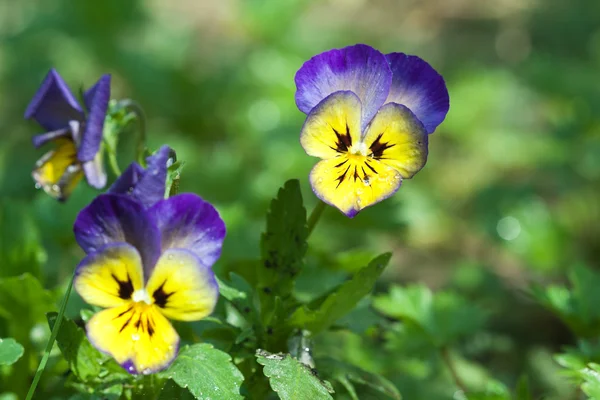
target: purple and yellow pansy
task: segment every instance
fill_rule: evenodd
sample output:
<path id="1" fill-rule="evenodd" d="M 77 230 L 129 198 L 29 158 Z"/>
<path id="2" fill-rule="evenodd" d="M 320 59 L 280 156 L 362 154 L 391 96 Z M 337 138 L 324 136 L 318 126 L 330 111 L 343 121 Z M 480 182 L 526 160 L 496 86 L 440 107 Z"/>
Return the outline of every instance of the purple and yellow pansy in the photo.
<path id="1" fill-rule="evenodd" d="M 413 177 L 426 163 L 428 150 L 428 137 L 444 119 L 449 109 L 449 96 L 443 78 L 426 62 L 419 57 L 398 53 L 384 54 L 366 45 L 358 44 L 344 48 L 332 50 L 319 54 L 304 63 L 295 76 L 297 107 L 308 115 L 301 131 L 301 143 L 307 154 L 321 158 L 310 173 L 310 181 L 315 194 L 323 201 L 338 208 L 349 217 L 353 217 L 361 210 L 387 198 L 397 191 L 403 180 Z"/>
<path id="2" fill-rule="evenodd" d="M 25 111 L 24 119 L 35 119 L 47 132 L 33 137 L 33 145 L 37 148 L 51 142 L 56 146 L 38 161 L 32 174 L 37 186 L 56 199 L 64 201 L 68 196 L 84 175 L 88 183 L 94 188 L 104 188 L 107 180 L 102 160 L 101 147 L 104 123 L 110 97 L 110 75 L 104 75 L 88 90 L 83 95 L 84 104 L 87 109 L 87 115 L 67 85 L 55 69 L 51 69 Z"/>
<path id="3" fill-rule="evenodd" d="M 104 308 L 88 321 L 86 329 L 89 340 L 98 350 L 111 356 L 131 374 L 150 374 L 166 368 L 176 357 L 179 346 L 179 337 L 169 320 L 193 321 L 202 319 L 212 313 L 218 298 L 218 286 L 211 267 L 219 257 L 225 235 L 225 225 L 213 206 L 196 195 L 187 193 L 164 199 L 166 170 L 169 148 L 165 146 L 148 159 L 148 168 L 144 169 L 138 165 L 130 168 L 111 188 L 109 193 L 100 195 L 78 215 L 74 227 L 76 240 L 87 254 L 75 271 L 74 288 L 87 303 Z"/>

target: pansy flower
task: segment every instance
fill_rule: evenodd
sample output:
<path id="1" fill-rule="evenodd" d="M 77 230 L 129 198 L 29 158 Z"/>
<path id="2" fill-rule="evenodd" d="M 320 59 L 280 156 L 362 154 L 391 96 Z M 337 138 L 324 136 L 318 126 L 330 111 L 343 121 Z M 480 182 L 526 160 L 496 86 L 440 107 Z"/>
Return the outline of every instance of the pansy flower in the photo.
<path id="1" fill-rule="evenodd" d="M 166 368 L 176 357 L 179 345 L 179 337 L 169 320 L 192 321 L 203 319 L 212 312 L 218 297 L 218 286 L 211 268 L 220 255 L 226 227 L 213 206 L 196 195 L 187 193 L 154 202 L 150 199 L 160 192 L 164 196 L 164 178 L 161 187 L 143 178 L 166 168 L 164 161 L 168 148 L 164 146 L 149 162 L 149 169 L 136 170 L 142 175 L 128 195 L 111 193 L 99 196 L 77 216 L 74 229 L 76 239 L 87 255 L 77 268 L 74 283 L 75 289 L 87 303 L 104 308 L 88 321 L 86 328 L 88 339 L 98 350 L 111 356 L 127 371 L 134 374 L 149 374 Z M 151 161 L 162 166 L 156 170 L 150 170 Z"/>
<path id="2" fill-rule="evenodd" d="M 323 159 L 311 170 L 310 181 L 315 194 L 325 202 L 338 208 L 349 217 L 353 217 L 361 210 L 387 198 L 397 191 L 403 180 L 413 177 L 426 163 L 428 150 L 428 137 L 444 119 L 449 107 L 449 97 L 443 78 L 426 62 L 418 57 L 399 53 L 383 54 L 368 46 L 359 44 L 344 48 L 327 51 L 312 58 L 301 67 L 295 77 L 297 107 L 308 115 L 301 131 L 301 143 L 307 154 Z"/>
<path id="3" fill-rule="evenodd" d="M 88 90 L 82 95 L 87 110 L 86 114 L 67 85 L 56 70 L 51 69 L 24 113 L 26 119 L 36 120 L 47 132 L 33 137 L 33 145 L 37 148 L 47 143 L 54 143 L 54 149 L 45 154 L 37 163 L 32 175 L 38 187 L 43 188 L 45 192 L 61 201 L 66 199 L 83 176 L 92 187 L 103 188 L 106 184 L 106 178 L 100 150 L 106 113 L 110 96 L 110 75 L 104 75 Z"/>

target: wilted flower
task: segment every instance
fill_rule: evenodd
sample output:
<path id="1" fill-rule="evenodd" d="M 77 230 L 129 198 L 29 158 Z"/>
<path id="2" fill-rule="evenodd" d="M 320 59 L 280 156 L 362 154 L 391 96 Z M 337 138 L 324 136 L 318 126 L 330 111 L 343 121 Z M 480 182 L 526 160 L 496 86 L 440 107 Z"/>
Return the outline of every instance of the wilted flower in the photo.
<path id="1" fill-rule="evenodd" d="M 449 97 L 443 78 L 426 62 L 418 57 L 399 53 L 383 54 L 368 46 L 359 44 L 353 46 L 324 52 L 308 60 L 296 74 L 296 104 L 301 111 L 308 114 L 301 133 L 301 143 L 307 154 L 321 158 L 311 172 L 310 179 L 315 194 L 325 202 L 338 208 L 348 216 L 353 217 L 361 210 L 390 196 L 396 192 L 404 179 L 411 178 L 426 164 L 428 149 L 428 136 L 444 119 L 449 107 Z"/>
<path id="2" fill-rule="evenodd" d="M 149 374 L 166 368 L 178 354 L 179 336 L 167 319 L 187 321 L 201 320 L 212 312 L 218 297 L 218 286 L 211 268 L 220 255 L 225 233 L 225 225 L 214 207 L 194 194 L 181 194 L 164 200 L 166 168 L 169 148 L 165 146 L 148 160 L 148 169 L 135 168 L 120 181 L 121 187 L 113 185 L 113 193 L 100 195 L 78 215 L 74 228 L 76 239 L 87 255 L 77 268 L 73 286 L 86 302 L 106 309 L 95 314 L 86 325 L 89 341 L 99 350 L 110 355 L 131 374 Z M 114 194 L 122 188 L 126 188 L 126 194 Z M 162 179 L 162 187 L 153 178 Z"/>
<path id="3" fill-rule="evenodd" d="M 32 174 L 37 186 L 43 188 L 49 195 L 62 201 L 66 199 L 84 175 L 88 183 L 95 188 L 103 188 L 106 184 L 106 176 L 100 151 L 103 133 L 103 128 L 110 95 L 110 75 L 103 75 L 95 85 L 84 93 L 83 100 L 88 112 L 86 114 L 67 85 L 57 72 L 53 68 L 47 75 L 25 112 L 25 118 L 37 121 L 47 132 L 33 137 L 33 143 L 36 148 L 50 142 L 55 143 L 55 148 L 46 154 L 38 161 Z"/>

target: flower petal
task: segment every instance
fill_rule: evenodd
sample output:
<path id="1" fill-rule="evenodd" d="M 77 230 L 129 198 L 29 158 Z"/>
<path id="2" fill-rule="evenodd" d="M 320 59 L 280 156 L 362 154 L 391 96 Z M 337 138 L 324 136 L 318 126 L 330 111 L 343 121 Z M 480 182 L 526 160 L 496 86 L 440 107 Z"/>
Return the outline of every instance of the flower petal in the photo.
<path id="1" fill-rule="evenodd" d="M 56 145 L 55 149 L 47 153 L 36 163 L 36 168 L 32 171 L 32 176 L 35 181 L 37 186 L 42 188 L 46 193 L 60 201 L 66 200 L 70 195 L 83 176 L 80 165 L 76 157 L 76 150 L 75 145 L 70 139 L 64 138 L 60 138 L 55 140 Z"/>
<path id="2" fill-rule="evenodd" d="M 195 254 L 203 265 L 211 267 L 220 256 L 222 246 L 226 233 L 225 224 L 214 207 L 195 194 L 183 193 L 157 203 L 148 211 L 156 221 L 161 234 L 163 251 L 172 248 L 186 249 Z"/>
<path id="3" fill-rule="evenodd" d="M 97 252 L 92 253 L 85 257 L 75 270 L 74 287 L 78 294 L 89 304 L 105 308 L 118 306 L 130 303 L 134 292 L 143 288 L 144 280 L 141 258 L 137 250 L 131 245 L 125 243 L 109 244 Z"/>
<path id="4" fill-rule="evenodd" d="M 353 144 L 357 144 L 361 139 L 360 120 L 361 104 L 359 98 L 351 91 L 339 91 L 328 96 L 309 112 L 301 132 L 301 143 L 307 154 L 325 159 L 331 158 L 348 152 Z"/>
<path id="5" fill-rule="evenodd" d="M 60 129 L 33 136 L 32 141 L 34 147 L 38 148 L 49 142 L 53 141 L 60 138 L 69 138 L 71 134 L 71 130 L 68 127 Z"/>
<path id="6" fill-rule="evenodd" d="M 320 199 L 329 204 L 336 207 L 350 218 L 354 217 L 361 210 L 387 198 L 396 192 L 401 185 L 402 179 L 398 171 L 376 160 L 361 156 L 341 156 L 336 158 L 321 161 L 315 165 L 310 175 L 310 181 L 314 192 Z"/>
<path id="7" fill-rule="evenodd" d="M 131 302 L 131 303 L 104 310 L 94 315 L 86 325 L 87 335 L 90 341 L 98 350 L 111 356 L 125 369 L 131 374 L 150 374 L 167 368 L 176 357 L 179 346 L 179 336 L 168 320 L 152 305 Z"/>
<path id="8" fill-rule="evenodd" d="M 146 207 L 150 207 L 165 197 L 166 182 L 167 174 L 167 163 L 171 155 L 172 151 L 170 147 L 165 145 L 160 148 L 155 154 L 147 158 L 147 167 L 137 183 L 133 187 L 132 195 Z"/>
<path id="9" fill-rule="evenodd" d="M 69 88 L 57 71 L 52 68 L 47 75 L 33 98 L 29 104 L 24 115 L 25 119 L 34 119 L 44 128 L 48 131 L 52 131 L 61 129 L 67 126 L 70 120 L 79 120 L 83 119 L 83 111 Z"/>
<path id="10" fill-rule="evenodd" d="M 190 321 L 200 320 L 212 313 L 218 298 L 218 286 L 211 268 L 205 265 L 190 251 L 179 249 L 171 249 L 164 252 L 157 264 L 147 284 L 147 291 L 154 303 L 166 317 L 177 320 Z"/>
<path id="11" fill-rule="evenodd" d="M 407 106 L 424 125 L 428 133 L 433 133 L 437 126 L 444 120 L 449 108 L 449 95 L 443 77 L 432 67 L 427 62 L 416 56 L 407 55 L 402 53 L 391 53 L 386 56 L 393 74 L 392 86 L 386 102 L 394 102 Z"/>
<path id="12" fill-rule="evenodd" d="M 128 167 L 115 181 L 107 191 L 107 193 L 118 194 L 129 194 L 133 191 L 133 187 L 137 184 L 141 176 L 144 172 L 144 168 L 140 166 L 137 162 L 132 162 Z"/>
<path id="13" fill-rule="evenodd" d="M 102 189 L 106 184 L 107 180 L 107 176 L 104 167 L 104 161 L 103 152 L 101 151 L 96 154 L 93 160 L 85 162 L 82 165 L 85 176 L 87 181 L 89 185 L 97 189 Z"/>
<path id="14" fill-rule="evenodd" d="M 160 254 L 160 234 L 155 221 L 139 202 L 122 195 L 105 194 L 99 196 L 89 205 L 80 212 L 76 219 L 74 226 L 75 237 L 78 243 L 86 253 L 93 252 L 107 244 L 124 242 L 133 245 L 140 253 L 146 277 L 150 276 L 148 272 L 154 265 Z"/>
<path id="15" fill-rule="evenodd" d="M 326 97 L 335 92 L 345 90 L 353 91 L 362 102 L 361 129 L 364 129 L 387 98 L 392 80 L 392 75 L 384 55 L 369 46 L 362 44 L 328 51 L 313 57 L 304 64 L 296 74 L 295 79 L 297 89 L 295 97 L 298 108 L 303 112 L 307 114 Z"/>
<path id="16" fill-rule="evenodd" d="M 78 159 L 83 162 L 93 160 L 100 148 L 103 136 L 103 131 L 104 123 L 108 107 L 108 103 L 110 98 L 110 82 L 111 78 L 108 74 L 102 76 L 93 87 L 88 90 L 84 95 L 84 99 L 88 110 L 88 114 L 84 131 L 81 139 L 81 143 L 78 152 Z"/>
<path id="17" fill-rule="evenodd" d="M 397 170 L 404 179 L 412 178 L 426 163 L 428 151 L 428 136 L 422 124 L 407 107 L 394 103 L 387 103 L 374 118 L 365 135 L 364 142 L 368 150 L 368 155 L 376 160 Z"/>

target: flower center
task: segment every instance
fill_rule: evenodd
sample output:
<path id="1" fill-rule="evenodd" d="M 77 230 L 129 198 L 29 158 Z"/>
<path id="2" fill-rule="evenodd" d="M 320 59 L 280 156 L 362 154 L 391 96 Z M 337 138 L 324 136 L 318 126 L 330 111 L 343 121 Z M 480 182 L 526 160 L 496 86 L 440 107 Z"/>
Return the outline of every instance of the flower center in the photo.
<path id="1" fill-rule="evenodd" d="M 132 294 L 132 300 L 137 303 L 138 302 L 143 302 L 147 304 L 152 304 L 152 301 L 149 295 L 145 289 L 139 289 Z"/>
<path id="2" fill-rule="evenodd" d="M 365 143 L 361 142 L 360 142 L 351 146 L 348 153 L 348 156 L 352 158 L 352 156 L 357 156 L 361 158 L 366 157 L 368 153 L 368 149 Z"/>

